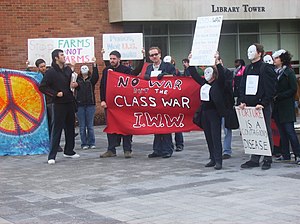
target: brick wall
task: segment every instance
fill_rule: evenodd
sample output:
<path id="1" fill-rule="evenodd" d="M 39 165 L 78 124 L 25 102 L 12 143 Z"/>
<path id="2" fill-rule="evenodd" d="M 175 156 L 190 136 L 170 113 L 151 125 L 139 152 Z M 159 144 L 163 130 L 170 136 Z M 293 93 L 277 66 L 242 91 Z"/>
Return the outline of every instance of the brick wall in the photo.
<path id="1" fill-rule="evenodd" d="M 39 1 L 33 0 L 10 0 L 6 1 L 0 1 L 0 68 L 23 69 L 26 67 L 27 53 L 27 39 L 34 38 L 74 37 L 91 36 L 95 36 L 95 51 L 100 73 L 104 65 L 102 61 L 101 49 L 102 47 L 102 33 L 114 33 L 123 31 L 122 24 L 110 24 L 108 20 L 108 4 L 107 0 L 91 0 L 87 1 L 75 0 L 62 1 L 56 0 Z M 96 97 L 99 101 L 99 82 L 96 91 Z M 97 111 L 100 112 L 99 103 L 97 101 Z M 76 65 L 77 72 L 81 65 Z"/>

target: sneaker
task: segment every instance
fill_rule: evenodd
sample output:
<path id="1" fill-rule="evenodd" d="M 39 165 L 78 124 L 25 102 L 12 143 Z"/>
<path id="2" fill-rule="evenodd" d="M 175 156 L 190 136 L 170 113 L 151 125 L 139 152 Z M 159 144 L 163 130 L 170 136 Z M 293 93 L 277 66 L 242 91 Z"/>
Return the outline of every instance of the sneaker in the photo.
<path id="1" fill-rule="evenodd" d="M 154 152 L 150 154 L 149 153 L 148 158 L 153 158 L 160 157 L 162 156 Z"/>
<path id="2" fill-rule="evenodd" d="M 184 147 L 182 145 L 178 145 L 180 146 L 177 146 L 175 151 L 179 152 L 182 151 L 183 151 Z"/>
<path id="3" fill-rule="evenodd" d="M 291 162 L 291 158 L 285 158 L 282 156 L 281 156 L 277 158 L 276 157 L 275 161 L 280 162 Z"/>
<path id="4" fill-rule="evenodd" d="M 97 148 L 96 147 L 95 145 L 92 145 L 88 148 L 93 149 Z"/>
<path id="5" fill-rule="evenodd" d="M 124 157 L 127 158 L 132 158 L 132 153 L 129 151 L 125 151 L 124 153 Z"/>
<path id="6" fill-rule="evenodd" d="M 222 159 L 226 160 L 224 159 L 230 159 L 231 157 L 232 156 L 228 154 L 224 154 L 222 157 Z"/>
<path id="7" fill-rule="evenodd" d="M 113 151 L 107 150 L 109 151 L 104 152 L 106 153 L 100 154 L 100 158 L 102 158 L 115 157 L 116 155 L 116 153 L 111 152 Z"/>
<path id="8" fill-rule="evenodd" d="M 297 165 L 300 165 L 300 160 L 299 158 L 296 162 Z"/>
<path id="9" fill-rule="evenodd" d="M 80 156 L 80 155 L 76 153 L 73 155 L 62 154 L 65 156 L 63 157 L 70 158 L 79 158 Z"/>
<path id="10" fill-rule="evenodd" d="M 269 161 L 264 161 L 262 166 L 261 169 L 263 170 L 267 170 L 271 168 L 271 162 Z"/>
<path id="11" fill-rule="evenodd" d="M 248 168 L 259 167 L 259 163 L 254 162 L 250 160 L 251 161 L 248 161 L 241 165 L 241 168 Z"/>
<path id="12" fill-rule="evenodd" d="M 48 164 L 52 165 L 55 164 L 55 160 L 53 159 L 49 159 L 48 162 Z"/>
<path id="13" fill-rule="evenodd" d="M 85 150 L 89 149 L 89 147 L 87 146 L 83 146 L 82 149 Z"/>

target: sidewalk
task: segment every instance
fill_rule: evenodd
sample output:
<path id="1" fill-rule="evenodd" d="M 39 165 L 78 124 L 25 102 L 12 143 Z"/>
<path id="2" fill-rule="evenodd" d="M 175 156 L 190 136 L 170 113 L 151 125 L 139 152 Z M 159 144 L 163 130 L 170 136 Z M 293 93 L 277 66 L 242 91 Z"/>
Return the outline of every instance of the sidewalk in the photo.
<path id="1" fill-rule="evenodd" d="M 102 132 L 103 127 L 95 126 L 97 148 L 92 150 L 81 150 L 79 136 L 76 139 L 76 151 L 82 156 L 78 159 L 72 159 L 64 158 L 60 152 L 55 165 L 47 165 L 47 155 L 29 156 L 0 157 L 0 224 L 49 224 L 53 223 L 76 224 L 206 224 L 254 224 L 258 223 L 271 224 L 300 223 L 300 204 L 299 200 L 300 190 L 300 167 L 294 164 L 278 163 L 273 162 L 271 170 L 264 171 L 259 168 L 241 170 L 240 165 L 250 157 L 244 154 L 239 131 L 233 131 L 233 158 L 223 161 L 223 169 L 218 171 L 203 166 L 208 162 L 208 152 L 203 132 L 184 133 L 185 149 L 181 152 L 175 152 L 170 159 L 154 158 L 150 159 L 146 156 L 152 152 L 153 135 L 133 137 L 133 158 L 126 160 L 120 147 L 117 152 L 118 156 L 113 158 L 99 158 L 100 153 L 105 152 L 107 143 L 106 134 Z"/>

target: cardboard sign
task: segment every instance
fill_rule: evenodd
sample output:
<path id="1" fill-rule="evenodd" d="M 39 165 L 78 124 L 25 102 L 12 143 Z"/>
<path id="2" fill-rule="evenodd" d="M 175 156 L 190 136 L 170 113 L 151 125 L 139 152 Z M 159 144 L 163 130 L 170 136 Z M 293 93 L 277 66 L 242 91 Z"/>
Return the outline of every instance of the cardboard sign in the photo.
<path id="1" fill-rule="evenodd" d="M 120 52 L 121 54 L 121 59 L 124 60 L 139 60 L 143 59 L 143 55 L 142 51 L 143 47 L 143 34 L 141 33 L 121 33 L 119 34 L 103 34 L 103 48 L 105 52 L 103 55 L 103 60 L 109 60 L 109 55 L 111 51 L 116 50 Z"/>
<path id="2" fill-rule="evenodd" d="M 272 156 L 270 144 L 267 131 L 264 117 L 263 110 L 258 110 L 253 107 L 247 107 L 243 110 L 238 107 L 235 107 L 236 110 L 242 136 L 244 148 L 246 154 L 253 154 L 267 156 Z"/>
<path id="3" fill-rule="evenodd" d="M 222 23 L 223 16 L 210 16 L 208 17 L 198 17 L 195 30 L 192 47 L 192 57 L 190 60 L 190 65 L 193 66 L 203 65 L 210 66 L 215 64 L 215 60 L 214 56 L 218 48 L 220 34 Z"/>
<path id="4" fill-rule="evenodd" d="M 58 49 L 63 50 L 66 58 L 66 63 L 70 63 L 74 60 L 77 63 L 83 63 L 92 62 L 91 58 L 92 59 L 95 55 L 94 50 L 94 37 L 80 37 L 76 38 L 52 38 L 32 39 L 28 39 L 28 54 L 29 66 L 35 66 L 35 61 L 40 58 L 45 59 L 47 66 L 50 66 L 52 61 L 51 54 L 53 50 Z"/>

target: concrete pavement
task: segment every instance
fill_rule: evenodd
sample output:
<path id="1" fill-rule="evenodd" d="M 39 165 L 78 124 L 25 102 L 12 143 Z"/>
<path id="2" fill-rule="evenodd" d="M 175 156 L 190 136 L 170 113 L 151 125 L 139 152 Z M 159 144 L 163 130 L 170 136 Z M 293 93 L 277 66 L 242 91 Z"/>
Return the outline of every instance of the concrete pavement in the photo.
<path id="1" fill-rule="evenodd" d="M 300 204 L 299 200 L 300 172 L 300 166 L 284 163 L 272 163 L 272 169 L 265 171 L 257 168 L 242 170 L 239 165 L 250 157 L 243 152 L 241 138 L 238 131 L 233 131 L 233 158 L 223 161 L 223 169 L 218 171 L 203 166 L 208 162 L 208 152 L 203 132 L 184 133 L 185 149 L 181 152 L 174 152 L 173 156 L 168 159 L 156 158 L 150 159 L 146 156 L 152 152 L 153 135 L 133 137 L 133 158 L 125 160 L 121 147 L 117 152 L 118 156 L 113 158 L 99 158 L 100 153 L 106 152 L 106 136 L 102 131 L 104 127 L 95 127 L 97 148 L 90 150 L 80 150 L 79 135 L 76 139 L 76 151 L 82 156 L 78 159 L 72 159 L 64 158 L 60 152 L 55 165 L 47 165 L 47 155 L 4 157 L 0 157 L 0 224 L 44 224 L 55 223 L 78 224 L 197 224 L 205 223 L 222 224 L 250 224 L 258 223 L 271 224 L 300 223 Z"/>

